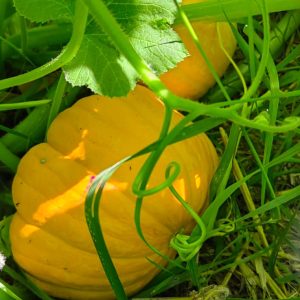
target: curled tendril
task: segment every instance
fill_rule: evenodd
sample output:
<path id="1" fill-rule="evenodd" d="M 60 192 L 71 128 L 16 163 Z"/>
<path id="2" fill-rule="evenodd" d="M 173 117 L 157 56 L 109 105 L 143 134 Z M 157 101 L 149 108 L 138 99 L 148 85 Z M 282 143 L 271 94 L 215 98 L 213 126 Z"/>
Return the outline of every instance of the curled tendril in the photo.
<path id="1" fill-rule="evenodd" d="M 135 194 L 139 197 L 143 197 L 152 195 L 157 193 L 171 186 L 172 184 L 178 176 L 180 172 L 180 168 L 179 164 L 175 162 L 172 162 L 168 165 L 167 170 L 169 170 L 173 169 L 172 173 L 169 172 L 167 177 L 165 181 L 158 185 L 152 188 L 148 189 L 141 189 L 138 181 L 134 182 L 132 189 Z"/>
<path id="2" fill-rule="evenodd" d="M 189 261 L 198 253 L 201 248 L 203 243 L 206 239 L 206 227 L 204 223 L 197 213 L 193 209 L 179 194 L 176 190 L 172 183 L 169 187 L 170 190 L 175 197 L 181 204 L 184 208 L 194 219 L 201 230 L 201 234 L 197 237 L 184 234 L 185 233 L 178 233 L 172 238 L 170 242 L 170 246 L 175 249 L 180 257 L 184 261 Z M 164 176 L 168 179 L 172 176 L 170 175 L 178 172 L 176 170 L 180 170 L 180 166 L 177 162 L 173 162 L 168 165 Z M 171 172 L 174 167 L 175 171 Z"/>
<path id="3" fill-rule="evenodd" d="M 131 189 L 137 194 L 137 199 L 135 208 L 134 219 L 136 227 L 137 232 L 139 236 L 151 250 L 170 263 L 175 265 L 180 268 L 183 268 L 179 264 L 174 261 L 170 260 L 170 258 L 162 253 L 155 247 L 148 242 L 145 237 L 142 230 L 141 223 L 141 218 L 140 218 L 143 200 L 144 196 L 148 196 L 159 192 L 162 190 L 167 188 L 172 185 L 172 184 L 179 174 L 180 172 L 180 165 L 175 162 L 171 162 L 166 169 L 171 170 L 173 166 L 173 173 L 168 172 L 169 175 L 164 182 L 152 188 L 147 190 L 143 184 L 142 176 L 135 181 Z M 144 175 L 144 173 L 141 174 Z"/>
<path id="4" fill-rule="evenodd" d="M 216 229 L 212 230 L 208 233 L 208 238 L 216 236 L 223 236 L 234 231 L 236 227 L 235 228 L 235 223 L 231 220 L 227 218 L 222 219 L 218 220 L 218 226 Z"/>
<path id="5" fill-rule="evenodd" d="M 186 235 L 179 233 L 176 236 L 171 239 L 170 246 L 175 249 L 182 260 L 183 261 L 189 261 L 198 253 L 201 248 L 203 243 L 202 239 L 202 235 L 195 241 L 191 243 L 191 242 L 188 241 L 192 238 L 188 235 Z"/>

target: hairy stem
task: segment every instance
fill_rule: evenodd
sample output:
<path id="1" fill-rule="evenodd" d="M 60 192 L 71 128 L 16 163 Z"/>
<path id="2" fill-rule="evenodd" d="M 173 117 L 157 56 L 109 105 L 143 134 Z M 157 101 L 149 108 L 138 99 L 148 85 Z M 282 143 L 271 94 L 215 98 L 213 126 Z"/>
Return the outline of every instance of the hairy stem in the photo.
<path id="1" fill-rule="evenodd" d="M 165 97 L 168 91 L 160 80 L 147 64 L 142 57 L 140 57 L 130 42 L 127 35 L 123 31 L 109 10 L 106 6 L 103 1 L 93 0 L 82 0 L 88 7 L 92 15 L 102 28 L 110 37 L 116 47 L 126 58 L 134 68 L 140 76 L 143 81 L 164 100 L 168 101 L 169 97 Z"/>

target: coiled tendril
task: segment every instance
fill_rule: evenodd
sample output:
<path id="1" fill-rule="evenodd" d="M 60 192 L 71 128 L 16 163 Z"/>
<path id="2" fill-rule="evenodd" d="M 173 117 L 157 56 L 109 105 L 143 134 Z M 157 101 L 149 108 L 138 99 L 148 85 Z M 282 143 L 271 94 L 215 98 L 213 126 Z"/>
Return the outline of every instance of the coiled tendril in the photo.
<path id="1" fill-rule="evenodd" d="M 195 237 L 182 233 L 178 233 L 172 238 L 170 242 L 170 246 L 175 249 L 180 257 L 184 261 L 189 261 L 198 253 L 201 248 L 203 243 L 206 239 L 207 232 L 206 231 L 206 227 L 201 218 L 193 209 L 180 195 L 176 190 L 172 183 L 169 187 L 171 192 L 184 208 L 193 218 L 195 220 L 201 231 L 201 233 L 199 236 Z M 172 174 L 179 173 L 180 171 L 180 166 L 177 162 L 173 162 L 168 165 L 165 174 L 166 179 L 170 178 L 170 176 L 172 169 L 175 169 Z"/>

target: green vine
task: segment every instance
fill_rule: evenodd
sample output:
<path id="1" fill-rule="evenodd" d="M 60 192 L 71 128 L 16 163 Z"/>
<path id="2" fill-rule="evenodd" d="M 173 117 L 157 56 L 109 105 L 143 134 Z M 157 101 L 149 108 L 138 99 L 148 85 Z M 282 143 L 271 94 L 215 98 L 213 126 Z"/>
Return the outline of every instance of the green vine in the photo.
<path id="1" fill-rule="evenodd" d="M 75 13 L 73 25 L 73 29 L 71 38 L 69 42 L 60 55 L 48 63 L 44 65 L 34 69 L 32 71 L 13 77 L 1 80 L 0 81 L 0 90 L 19 85 L 29 82 L 47 75 L 57 70 L 72 60 L 75 56 L 81 44 L 85 30 L 88 13 L 87 7 L 83 4 L 81 0 L 76 0 Z"/>

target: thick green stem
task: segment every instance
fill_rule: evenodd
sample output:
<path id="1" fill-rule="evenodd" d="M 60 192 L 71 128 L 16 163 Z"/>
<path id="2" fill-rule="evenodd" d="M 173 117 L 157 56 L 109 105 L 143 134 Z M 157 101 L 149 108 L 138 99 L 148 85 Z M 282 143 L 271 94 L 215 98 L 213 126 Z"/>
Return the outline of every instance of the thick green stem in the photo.
<path id="1" fill-rule="evenodd" d="M 200 3 L 190 4 L 182 6 L 184 10 L 190 20 L 204 20 L 223 21 L 227 21 L 228 18 L 233 21 L 234 20 L 238 20 L 249 16 L 260 15 L 261 11 L 260 5 L 261 1 L 237 0 L 213 0 L 207 1 L 207 0 Z M 275 0 L 264 0 L 268 12 L 277 12 L 300 9 L 300 4 L 299 0 L 291 0 L 287 1 Z M 180 23 L 180 19 L 179 15 L 174 23 Z"/>
<path id="2" fill-rule="evenodd" d="M 77 0 L 76 4 L 72 36 L 70 41 L 68 44 L 58 57 L 50 62 L 27 73 L 6 79 L 0 80 L 0 90 L 19 85 L 29 82 L 42 77 L 57 70 L 69 62 L 74 58 L 78 51 L 82 41 L 85 30 L 88 11 L 87 7 L 80 1 L 82 0 Z"/>
<path id="3" fill-rule="evenodd" d="M 106 6 L 103 1 L 95 0 L 82 0 L 89 8 L 90 12 L 98 23 L 111 39 L 116 47 L 126 58 L 134 68 L 140 76 L 143 81 L 165 101 L 169 101 L 170 97 L 166 97 L 168 91 L 164 85 L 147 64 L 138 54 L 130 42 L 127 35 L 123 31 L 109 10 Z"/>

